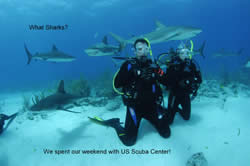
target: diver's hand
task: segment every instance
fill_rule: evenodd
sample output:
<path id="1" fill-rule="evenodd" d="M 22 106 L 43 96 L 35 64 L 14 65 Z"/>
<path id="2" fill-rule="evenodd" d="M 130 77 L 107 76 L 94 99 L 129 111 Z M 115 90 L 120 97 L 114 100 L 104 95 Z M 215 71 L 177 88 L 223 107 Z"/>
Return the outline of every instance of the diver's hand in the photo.
<path id="1" fill-rule="evenodd" d="M 160 68 L 148 68 L 140 71 L 142 72 L 140 74 L 142 75 L 139 77 L 145 80 L 149 80 L 153 78 L 153 79 L 157 79 L 157 80 L 162 77 L 164 73 L 162 69 Z"/>
<path id="2" fill-rule="evenodd" d="M 150 67 L 148 68 L 154 69 L 158 69 L 159 67 L 154 63 L 150 64 Z"/>
<path id="3" fill-rule="evenodd" d="M 195 91 L 192 95 L 190 99 L 192 101 L 196 98 L 197 94 L 197 91 Z"/>

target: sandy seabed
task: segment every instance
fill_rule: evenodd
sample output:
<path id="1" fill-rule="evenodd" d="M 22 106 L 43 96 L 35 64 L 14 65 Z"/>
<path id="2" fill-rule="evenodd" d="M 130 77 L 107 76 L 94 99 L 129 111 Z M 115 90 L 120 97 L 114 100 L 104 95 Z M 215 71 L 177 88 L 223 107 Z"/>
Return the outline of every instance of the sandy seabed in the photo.
<path id="1" fill-rule="evenodd" d="M 200 96 L 192 102 L 192 111 L 190 121 L 185 121 L 177 114 L 173 125 L 171 125 L 171 137 L 167 139 L 162 138 L 151 125 L 148 121 L 142 120 L 136 145 L 129 147 L 124 146 L 120 141 L 115 133 L 114 129 L 98 125 L 89 121 L 88 116 L 98 116 L 104 119 L 115 117 L 119 117 L 123 122 L 125 119 L 125 107 L 123 106 L 114 111 L 109 111 L 104 107 L 83 106 L 73 108 L 74 111 L 81 111 L 81 114 L 76 114 L 60 111 L 47 111 L 43 117 L 38 114 L 31 121 L 24 113 L 16 118 L 6 131 L 0 137 L 0 166 L 64 166 L 75 166 L 79 165 L 90 166 L 104 165 L 115 166 L 141 165 L 150 166 L 154 165 L 161 166 L 185 166 L 186 162 L 194 153 L 203 152 L 208 162 L 208 166 L 220 166 L 225 165 L 229 166 L 244 165 L 249 164 L 250 160 L 249 156 L 250 152 L 250 127 L 249 123 L 250 117 L 250 97 L 239 92 L 237 96 L 228 96 L 225 102 L 222 97 L 214 98 Z M 5 93 L 0 95 L 2 104 L 0 112 L 9 115 L 16 112 L 22 108 L 22 95 L 18 93 L 12 94 Z M 116 102 L 116 100 L 110 102 Z"/>

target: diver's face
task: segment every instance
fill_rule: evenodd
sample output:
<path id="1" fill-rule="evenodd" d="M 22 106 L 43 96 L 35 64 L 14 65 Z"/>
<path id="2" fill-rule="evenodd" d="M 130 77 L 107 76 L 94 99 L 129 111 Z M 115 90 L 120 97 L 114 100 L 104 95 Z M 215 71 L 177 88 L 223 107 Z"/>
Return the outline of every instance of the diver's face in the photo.
<path id="1" fill-rule="evenodd" d="M 185 49 L 182 49 L 178 51 L 178 55 L 180 58 L 180 59 L 184 61 L 185 60 L 189 58 L 189 50 L 184 48 Z"/>
<path id="2" fill-rule="evenodd" d="M 136 44 L 135 51 L 136 57 L 139 59 L 143 59 L 147 58 L 147 57 L 149 53 L 149 48 L 146 43 L 139 42 Z"/>

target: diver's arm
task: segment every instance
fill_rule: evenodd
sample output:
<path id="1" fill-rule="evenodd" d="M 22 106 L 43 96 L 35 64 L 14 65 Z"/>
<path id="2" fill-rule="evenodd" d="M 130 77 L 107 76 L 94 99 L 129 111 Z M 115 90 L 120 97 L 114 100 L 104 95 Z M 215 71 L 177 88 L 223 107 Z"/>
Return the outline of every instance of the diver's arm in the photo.
<path id="1" fill-rule="evenodd" d="M 194 78 L 195 83 L 200 84 L 202 83 L 202 79 L 200 70 L 196 70 L 198 69 L 194 66 L 193 70 Z"/>
<path id="2" fill-rule="evenodd" d="M 202 78 L 200 68 L 197 62 L 193 60 L 192 59 L 192 64 L 191 62 L 192 67 L 191 68 L 194 75 L 194 80 L 195 78 L 196 83 L 201 84 L 202 82 Z"/>
<path id="3" fill-rule="evenodd" d="M 194 100 L 197 95 L 197 93 L 201 83 L 202 83 L 202 78 L 201 73 L 199 69 L 199 67 L 197 67 L 193 62 L 192 67 L 192 71 L 194 74 L 194 79 L 193 77 L 194 81 L 193 90 L 191 98 L 191 100 Z"/>
<path id="4" fill-rule="evenodd" d="M 200 71 L 196 71 L 196 75 L 197 81 L 200 85 L 202 83 L 202 79 L 201 72 Z"/>
<path id="5" fill-rule="evenodd" d="M 132 82 L 133 82 L 134 78 L 134 74 L 133 71 L 132 66 L 129 62 L 125 62 L 121 67 L 117 75 L 116 75 L 114 84 L 116 88 L 120 88 L 128 85 Z"/>
<path id="6" fill-rule="evenodd" d="M 17 116 L 19 112 L 17 112 L 13 114 L 8 116 L 8 119 L 12 119 L 16 117 Z"/>

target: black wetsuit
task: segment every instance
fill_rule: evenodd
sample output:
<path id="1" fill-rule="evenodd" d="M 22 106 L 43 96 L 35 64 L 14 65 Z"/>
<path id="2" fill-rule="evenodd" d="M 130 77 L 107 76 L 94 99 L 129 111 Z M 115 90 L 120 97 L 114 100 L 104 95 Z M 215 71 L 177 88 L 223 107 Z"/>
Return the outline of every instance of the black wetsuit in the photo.
<path id="1" fill-rule="evenodd" d="M 197 94 L 197 91 L 202 81 L 202 79 L 199 67 L 195 61 L 193 60 L 187 59 L 183 61 L 178 56 L 174 56 L 168 64 L 167 66 L 166 77 L 167 87 L 170 93 L 169 92 L 168 105 L 168 109 L 169 125 L 173 122 L 176 112 L 180 113 L 184 120 L 188 120 L 190 119 L 191 109 L 191 100 L 190 96 L 191 94 L 193 99 Z M 178 108 L 180 104 L 181 108 Z"/>
<path id="2" fill-rule="evenodd" d="M 170 136 L 170 130 L 167 119 L 164 113 L 165 109 L 161 105 L 163 99 L 162 92 L 159 83 L 164 79 L 161 79 L 158 71 L 162 71 L 157 65 L 153 71 L 156 75 L 149 78 L 145 80 L 141 75 L 145 72 L 142 72 L 148 69 L 152 66 L 152 61 L 148 60 L 144 62 L 142 62 L 136 59 L 132 59 L 134 60 L 129 60 L 123 63 L 115 79 L 115 88 L 121 88 L 124 93 L 130 95 L 123 95 L 123 101 L 127 108 L 125 125 L 125 129 L 120 125 L 113 126 L 115 129 L 120 139 L 126 146 L 130 146 L 135 144 L 137 137 L 138 130 L 142 118 L 147 119 L 157 130 L 162 137 L 166 138 Z"/>

